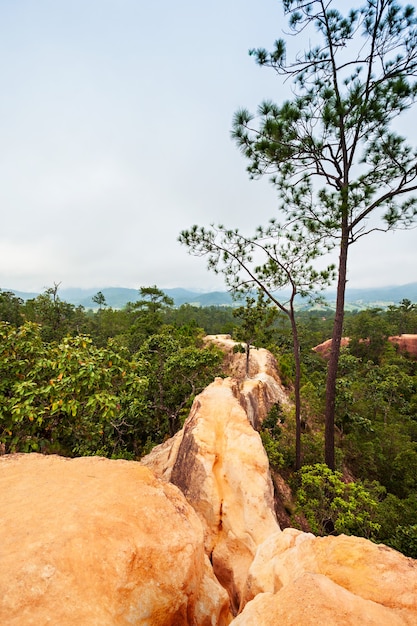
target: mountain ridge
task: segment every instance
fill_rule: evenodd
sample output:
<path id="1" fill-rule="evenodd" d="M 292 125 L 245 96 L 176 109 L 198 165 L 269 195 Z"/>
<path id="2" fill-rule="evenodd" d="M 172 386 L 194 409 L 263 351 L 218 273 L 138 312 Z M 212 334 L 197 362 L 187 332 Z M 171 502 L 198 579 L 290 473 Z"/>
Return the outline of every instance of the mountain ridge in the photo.
<path id="1" fill-rule="evenodd" d="M 404 298 L 417 303 L 417 282 L 400 285 L 396 285 L 380 287 L 360 288 L 346 288 L 346 309 L 351 310 L 359 310 L 376 306 L 383 307 L 399 304 Z M 88 309 L 95 309 L 99 307 L 92 299 L 99 291 L 104 295 L 107 306 L 114 308 L 122 308 L 129 302 L 136 302 L 140 297 L 139 289 L 119 287 L 83 288 L 72 287 L 59 290 L 59 297 L 63 300 L 76 306 L 82 306 Z M 213 291 L 205 292 L 180 287 L 176 288 L 160 288 L 163 292 L 174 300 L 174 305 L 179 306 L 186 304 L 197 306 L 233 306 L 235 302 L 230 292 L 226 291 Z M 322 293 L 328 308 L 334 308 L 336 297 L 336 290 L 329 290 Z M 10 291 L 24 300 L 32 299 L 38 296 L 40 292 L 27 292 L 11 289 L 6 289 L 2 291 Z M 284 299 L 288 297 L 289 292 L 283 291 L 279 294 Z M 300 308 L 311 308 L 310 304 L 299 303 Z"/>

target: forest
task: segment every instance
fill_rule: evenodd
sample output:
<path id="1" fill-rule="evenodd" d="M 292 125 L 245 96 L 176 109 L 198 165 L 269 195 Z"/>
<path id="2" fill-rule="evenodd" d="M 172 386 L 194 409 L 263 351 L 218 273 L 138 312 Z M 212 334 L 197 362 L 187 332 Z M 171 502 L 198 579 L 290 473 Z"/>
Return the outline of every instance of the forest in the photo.
<path id="1" fill-rule="evenodd" d="M 206 334 L 228 333 L 245 349 L 255 346 L 268 348 L 277 360 L 279 372 L 290 398 L 294 399 L 294 359 L 291 326 L 287 317 L 261 299 L 249 298 L 239 307 L 174 307 L 171 299 L 156 286 L 139 288 L 137 300 L 118 310 L 108 307 L 100 291 L 94 298 L 99 308 L 93 311 L 61 301 L 57 285 L 25 303 L 9 291 L 0 291 L 0 444 L 2 453 L 25 452 L 56 453 L 65 456 L 100 455 L 112 458 L 138 459 L 180 429 L 196 395 L 217 376 L 224 376 L 222 352 L 202 341 Z M 330 337 L 335 312 L 325 307 L 296 313 L 300 344 L 301 374 L 301 469 L 296 468 L 295 448 L 296 430 L 294 410 L 275 405 L 259 431 L 273 472 L 278 472 L 290 484 L 295 499 L 285 504 L 294 526 L 302 522 L 316 534 L 340 533 L 353 534 L 383 542 L 417 558 L 417 359 L 412 355 L 402 352 L 387 338 L 403 334 L 417 334 L 417 305 L 405 299 L 398 305 L 345 314 L 344 335 L 350 338 L 349 345 L 342 347 L 337 384 L 335 424 L 335 471 L 325 466 L 324 423 L 326 359 L 312 349 Z"/>

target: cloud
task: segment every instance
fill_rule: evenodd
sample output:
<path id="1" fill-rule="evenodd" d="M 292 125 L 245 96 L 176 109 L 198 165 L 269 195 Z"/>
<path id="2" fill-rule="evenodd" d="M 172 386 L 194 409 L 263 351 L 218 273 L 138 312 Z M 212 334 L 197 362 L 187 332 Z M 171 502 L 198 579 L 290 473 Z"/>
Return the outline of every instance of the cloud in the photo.
<path id="1" fill-rule="evenodd" d="M 2 3 L 0 53 L 7 62 L 0 67 L 2 98 L 0 102 L 0 204 L 3 210 L 0 237 L 0 288 L 37 289 L 62 281 L 63 286 L 134 286 L 145 285 L 223 288 L 222 279 L 207 272 L 204 260 L 191 257 L 177 241 L 178 233 L 194 224 L 222 223 L 250 233 L 276 215 L 277 195 L 267 181 L 249 181 L 245 168 L 247 164 L 229 137 L 233 113 L 242 105 L 253 111 L 262 99 L 283 100 L 290 92 L 271 71 L 257 67 L 247 53 L 249 47 L 271 46 L 283 27 L 280 3 L 273 0 L 256 3 L 251 0 L 206 3 L 178 2 L 141 3 L 134 0 L 103 0 L 80 1 L 27 0 L 22 3 Z M 396 233 L 395 238 L 373 237 L 351 250 L 350 280 L 358 284 L 410 282 L 415 279 L 416 253 L 413 234 Z"/>

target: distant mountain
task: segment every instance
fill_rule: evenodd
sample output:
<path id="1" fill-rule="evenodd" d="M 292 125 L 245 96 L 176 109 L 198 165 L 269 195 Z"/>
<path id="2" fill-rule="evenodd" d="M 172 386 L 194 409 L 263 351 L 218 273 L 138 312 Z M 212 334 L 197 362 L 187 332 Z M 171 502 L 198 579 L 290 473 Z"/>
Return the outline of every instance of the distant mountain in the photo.
<path id="1" fill-rule="evenodd" d="M 415 303 L 417 302 L 417 282 L 399 286 L 391 286 L 376 288 L 347 288 L 346 293 L 346 309 L 351 310 L 358 310 L 366 308 L 375 307 L 385 308 L 390 305 L 394 305 L 400 303 L 403 299 L 407 299 Z M 336 301 L 336 291 L 330 291 L 325 294 L 328 303 L 329 303 L 333 309 Z"/>
<path id="2" fill-rule="evenodd" d="M 9 289 L 5 288 L 5 289 L 0 288 L 0 291 L 13 293 L 19 298 L 20 298 L 25 301 L 29 299 L 35 298 L 40 293 L 36 292 L 26 292 L 18 291 L 13 289 Z"/>
<path id="3" fill-rule="evenodd" d="M 346 309 L 351 310 L 359 310 L 372 307 L 386 307 L 392 304 L 398 304 L 402 299 L 407 299 L 413 302 L 417 302 L 417 282 L 404 285 L 375 288 L 348 288 L 346 292 Z M 139 298 L 139 290 L 119 287 L 106 287 L 85 289 L 77 288 L 62 289 L 58 292 L 61 299 L 76 306 L 80 305 L 86 308 L 96 309 L 97 305 L 92 301 L 92 297 L 99 291 L 103 293 L 108 307 L 121 308 L 129 302 L 136 302 Z M 196 306 L 230 306 L 234 304 L 231 294 L 226 291 L 217 291 L 205 293 L 180 288 L 162 289 L 164 293 L 173 299 L 176 307 L 185 304 L 190 304 Z M 335 307 L 336 291 L 328 291 L 323 294 L 330 309 Z M 37 297 L 38 293 L 33 293 L 10 290 L 24 300 Z M 282 298 L 289 297 L 283 291 Z M 309 304 L 304 307 L 309 309 Z"/>
<path id="4" fill-rule="evenodd" d="M 228 292 L 221 292 L 217 291 L 213 292 L 205 293 L 194 292 L 181 289 L 167 289 L 163 291 L 174 300 L 175 306 L 179 306 L 183 304 L 189 304 L 197 306 L 230 306 L 234 304 L 233 296 Z"/>
<path id="5" fill-rule="evenodd" d="M 98 306 L 93 302 L 92 297 L 96 295 L 99 291 L 104 294 L 107 306 L 117 309 L 123 308 L 128 302 L 136 302 L 139 298 L 139 293 L 137 289 L 111 287 L 106 288 L 86 290 L 78 290 L 81 294 L 77 294 L 75 289 L 71 290 L 62 289 L 61 298 L 75 305 L 80 305 L 86 308 L 98 308 Z M 68 294 L 69 291 L 74 293 Z"/>

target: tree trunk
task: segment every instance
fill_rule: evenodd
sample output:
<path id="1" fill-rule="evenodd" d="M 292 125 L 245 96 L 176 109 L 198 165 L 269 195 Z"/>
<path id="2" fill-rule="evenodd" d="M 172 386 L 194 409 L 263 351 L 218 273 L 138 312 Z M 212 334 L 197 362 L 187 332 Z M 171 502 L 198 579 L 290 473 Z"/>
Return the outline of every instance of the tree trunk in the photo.
<path id="1" fill-rule="evenodd" d="M 249 373 L 250 355 L 250 342 L 247 342 L 246 345 L 246 355 L 245 370 L 245 374 L 247 378 L 249 377 Z"/>
<path id="2" fill-rule="evenodd" d="M 335 470 L 335 443 L 334 431 L 335 415 L 336 387 L 341 341 L 343 332 L 344 312 L 346 281 L 347 272 L 348 240 L 348 232 L 346 227 L 343 232 L 340 246 L 338 278 L 336 308 L 333 328 L 331 350 L 328 365 L 326 389 L 325 430 L 325 461 L 329 468 Z"/>
<path id="3" fill-rule="evenodd" d="M 295 364 L 295 379 L 294 384 L 295 406 L 296 435 L 295 466 L 296 471 L 301 468 L 301 398 L 300 394 L 301 380 L 300 349 L 297 327 L 294 310 L 291 307 L 290 317 L 293 340 L 293 349 Z"/>

